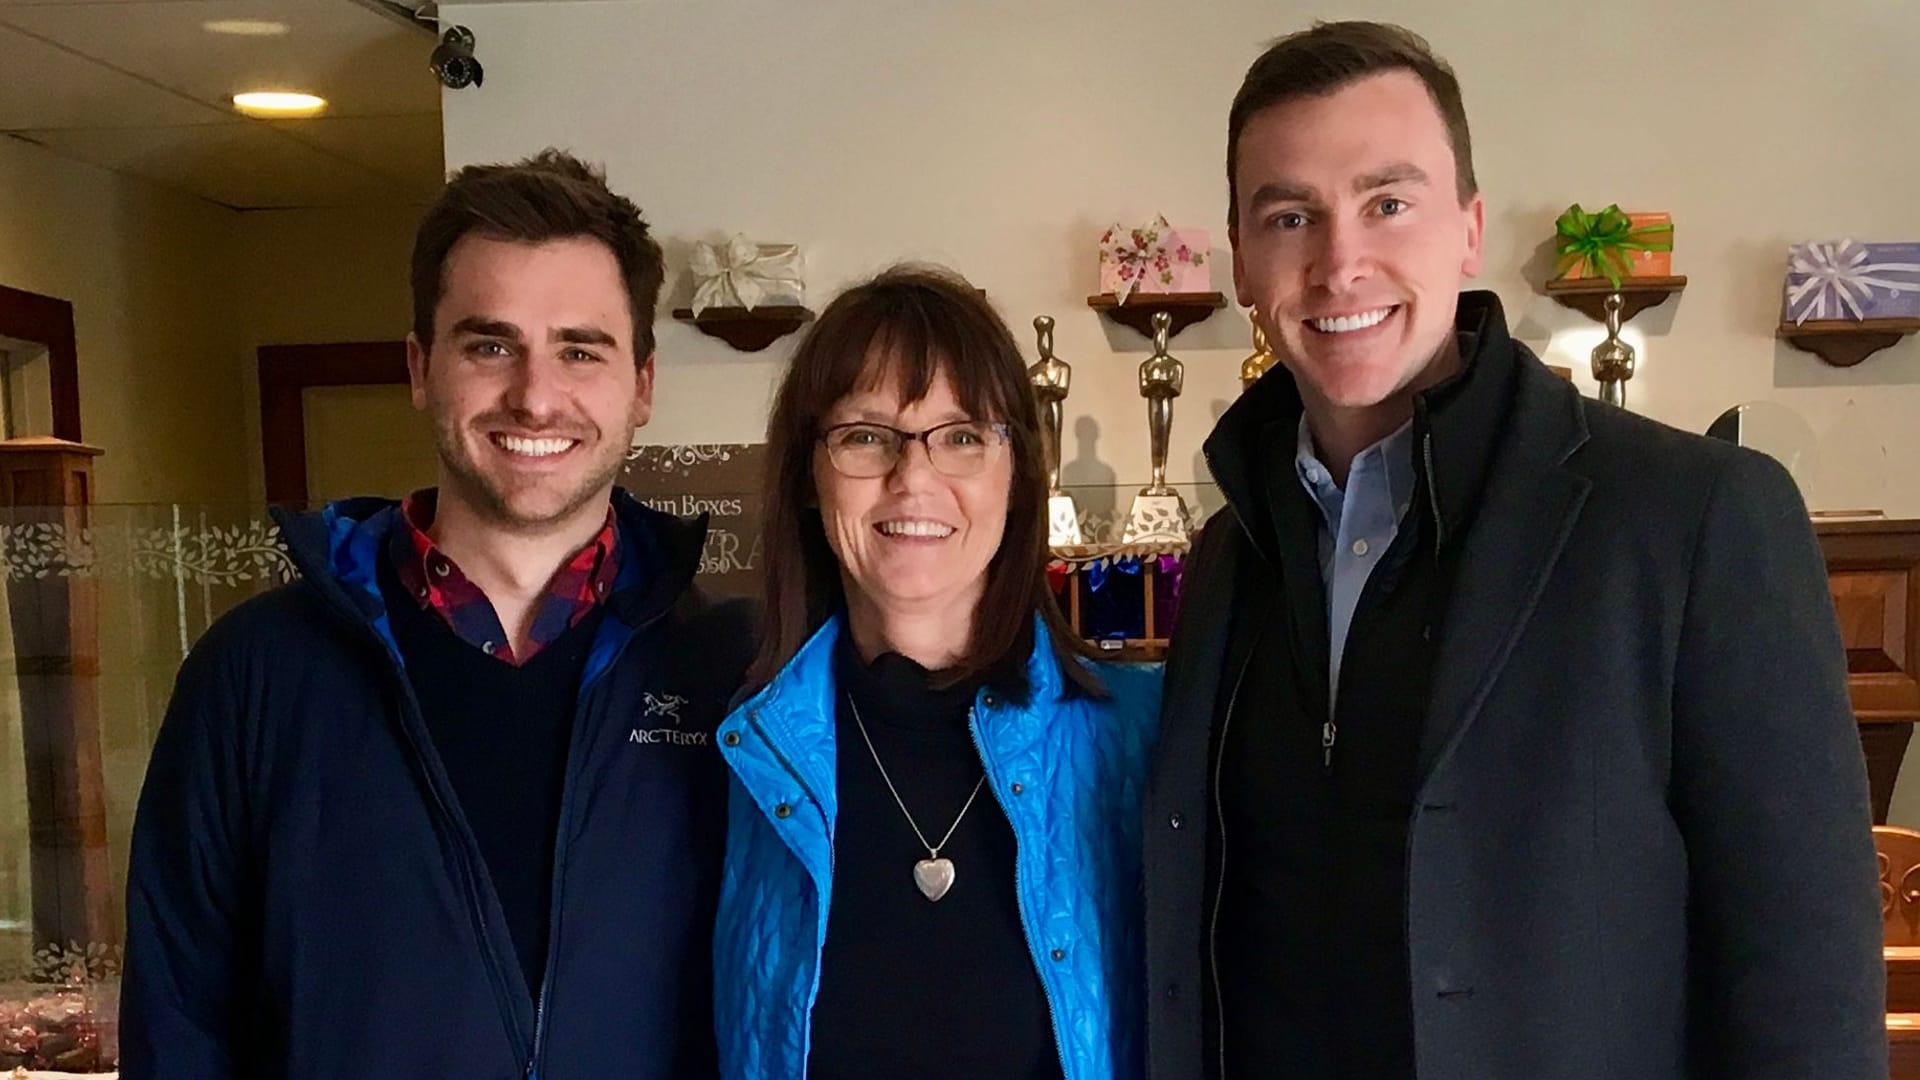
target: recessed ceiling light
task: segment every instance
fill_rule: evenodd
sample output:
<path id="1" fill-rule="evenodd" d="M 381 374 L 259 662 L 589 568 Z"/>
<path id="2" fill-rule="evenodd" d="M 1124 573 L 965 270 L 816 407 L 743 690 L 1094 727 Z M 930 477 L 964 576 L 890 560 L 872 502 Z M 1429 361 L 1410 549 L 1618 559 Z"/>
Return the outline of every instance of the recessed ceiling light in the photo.
<path id="1" fill-rule="evenodd" d="M 311 94 L 292 92 L 248 92 L 234 95 L 232 100 L 236 109 L 249 115 L 263 117 L 291 117 L 312 116 L 323 110 L 327 104 L 326 100 Z"/>
<path id="2" fill-rule="evenodd" d="M 260 19 L 219 19 L 202 22 L 203 30 L 211 33 L 236 36 L 247 36 L 260 37 L 285 35 L 289 30 L 288 24 L 279 21 Z"/>

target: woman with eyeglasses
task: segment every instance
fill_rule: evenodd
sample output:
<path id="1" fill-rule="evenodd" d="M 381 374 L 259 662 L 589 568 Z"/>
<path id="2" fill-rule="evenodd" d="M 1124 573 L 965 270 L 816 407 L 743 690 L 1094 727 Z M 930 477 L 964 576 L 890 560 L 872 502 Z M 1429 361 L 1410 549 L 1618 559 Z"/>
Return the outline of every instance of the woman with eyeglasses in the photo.
<path id="1" fill-rule="evenodd" d="M 728 846 L 715 942 L 717 1030 L 727 1078 L 1135 1078 L 1143 1072 L 1138 806 L 1161 694 L 1157 668 L 1097 663 L 1061 620 L 1046 582 L 1046 476 L 1037 408 L 1012 334 L 971 285 L 943 271 L 897 267 L 838 296 L 801 341 L 774 400 L 763 516 L 766 592 L 761 644 L 744 699 L 717 731 L 732 777 Z"/>

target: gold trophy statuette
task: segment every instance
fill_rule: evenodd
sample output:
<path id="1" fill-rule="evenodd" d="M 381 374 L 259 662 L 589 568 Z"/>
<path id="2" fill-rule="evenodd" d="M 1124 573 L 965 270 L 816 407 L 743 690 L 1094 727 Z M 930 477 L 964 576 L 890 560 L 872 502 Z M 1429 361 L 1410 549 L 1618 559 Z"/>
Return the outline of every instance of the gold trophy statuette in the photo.
<path id="1" fill-rule="evenodd" d="M 1252 313 L 1251 324 L 1252 340 L 1255 351 L 1241 363 L 1239 377 L 1243 393 L 1251 388 L 1277 361 L 1277 357 L 1271 351 L 1257 311 Z"/>
<path id="2" fill-rule="evenodd" d="M 1083 540 L 1074 499 L 1060 485 L 1064 400 L 1069 393 L 1072 374 L 1071 366 L 1055 356 L 1053 340 L 1054 318 L 1042 314 L 1032 320 L 1037 336 L 1038 361 L 1027 369 L 1040 408 L 1048 480 L 1049 546 L 1066 546 L 1082 544 Z"/>
<path id="3" fill-rule="evenodd" d="M 1184 542 L 1187 538 L 1187 510 L 1181 497 L 1165 482 L 1174 401 L 1183 390 L 1184 365 L 1168 353 L 1172 319 L 1164 312 L 1156 312 L 1152 318 L 1154 351 L 1139 367 L 1139 391 L 1147 404 L 1151 471 L 1149 484 L 1135 498 L 1123 538 L 1126 543 L 1166 541 Z"/>
<path id="4" fill-rule="evenodd" d="M 1591 357 L 1591 371 L 1599 386 L 1599 400 L 1620 407 L 1625 408 L 1625 384 L 1633 375 L 1636 362 L 1635 350 L 1620 337 L 1622 319 L 1623 297 L 1618 293 L 1611 293 L 1605 301 L 1607 337 L 1592 350 Z"/>

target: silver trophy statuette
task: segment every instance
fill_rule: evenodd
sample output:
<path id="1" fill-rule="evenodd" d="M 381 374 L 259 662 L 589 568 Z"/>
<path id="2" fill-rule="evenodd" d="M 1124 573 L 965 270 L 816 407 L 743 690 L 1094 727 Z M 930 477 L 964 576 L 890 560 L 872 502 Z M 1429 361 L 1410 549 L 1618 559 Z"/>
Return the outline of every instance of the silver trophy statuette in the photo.
<path id="1" fill-rule="evenodd" d="M 1149 483 L 1134 500 L 1123 538 L 1124 542 L 1184 541 L 1187 537 L 1187 510 L 1181 497 L 1166 483 L 1166 470 L 1173 417 L 1173 403 L 1183 390 L 1184 365 L 1170 354 L 1171 318 L 1164 312 L 1156 312 L 1152 318 L 1154 353 L 1139 367 L 1139 391 L 1147 404 L 1151 474 Z"/>
<path id="2" fill-rule="evenodd" d="M 1032 320 L 1037 335 L 1038 361 L 1027 369 L 1039 407 L 1048 480 L 1049 546 L 1066 546 L 1082 544 L 1083 540 L 1074 499 L 1060 485 L 1064 401 L 1070 389 L 1073 368 L 1054 354 L 1053 332 L 1054 318 L 1041 314 Z"/>

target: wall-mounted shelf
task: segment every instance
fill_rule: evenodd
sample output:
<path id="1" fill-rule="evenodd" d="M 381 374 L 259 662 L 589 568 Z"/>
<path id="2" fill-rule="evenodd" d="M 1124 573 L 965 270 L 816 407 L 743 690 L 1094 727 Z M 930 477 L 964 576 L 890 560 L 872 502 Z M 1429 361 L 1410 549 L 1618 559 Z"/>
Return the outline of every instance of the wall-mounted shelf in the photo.
<path id="1" fill-rule="evenodd" d="M 1596 322 L 1605 322 L 1604 304 L 1608 295 L 1618 292 L 1623 298 L 1622 321 L 1626 322 L 1648 308 L 1662 304 L 1670 297 L 1682 291 L 1688 282 L 1685 276 L 1662 277 L 1626 277 L 1617 287 L 1604 278 L 1555 279 L 1545 285 L 1546 294 L 1562 305 L 1580 312 Z"/>
<path id="2" fill-rule="evenodd" d="M 797 305 L 775 305 L 749 309 L 738 307 L 709 307 L 696 316 L 690 308 L 674 309 L 673 316 L 676 320 L 689 323 L 701 332 L 721 340 L 740 351 L 755 352 L 762 350 L 781 337 L 794 333 L 816 316 L 809 308 Z"/>
<path id="3" fill-rule="evenodd" d="M 1920 317 L 1864 320 L 1809 320 L 1802 323 L 1782 322 L 1776 335 L 1794 347 L 1815 354 L 1831 366 L 1850 367 L 1858 364 L 1874 353 L 1897 343 L 1902 338 L 1920 331 Z"/>
<path id="4" fill-rule="evenodd" d="M 1221 292 L 1197 293 L 1144 293 L 1136 291 L 1123 303 L 1113 294 L 1098 294 L 1087 297 L 1088 306 L 1120 324 L 1131 328 L 1148 338 L 1152 337 L 1152 317 L 1156 313 L 1165 311 L 1171 318 L 1170 334 L 1177 335 L 1186 328 L 1209 317 L 1215 312 L 1226 307 L 1226 299 Z"/>

